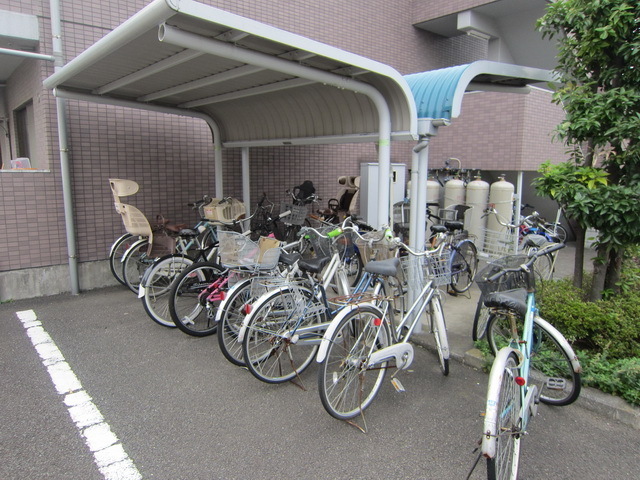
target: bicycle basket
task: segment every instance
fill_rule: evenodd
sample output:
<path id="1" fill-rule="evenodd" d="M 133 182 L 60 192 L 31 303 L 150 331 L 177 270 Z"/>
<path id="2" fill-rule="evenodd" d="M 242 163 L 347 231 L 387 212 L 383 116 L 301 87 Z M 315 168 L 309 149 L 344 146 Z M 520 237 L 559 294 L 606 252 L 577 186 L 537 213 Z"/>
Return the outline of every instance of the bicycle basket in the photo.
<path id="1" fill-rule="evenodd" d="M 364 264 L 374 260 L 382 260 L 394 257 L 396 248 L 394 244 L 384 234 L 384 232 L 368 232 L 362 235 L 363 238 L 358 237 L 354 240 L 357 246 Z"/>
<path id="2" fill-rule="evenodd" d="M 260 242 L 255 242 L 246 236 L 236 232 L 220 230 L 218 233 L 219 244 L 218 251 L 222 265 L 231 268 L 241 267 L 248 268 L 271 269 L 276 267 L 280 254 L 279 241 L 261 236 Z"/>
<path id="3" fill-rule="evenodd" d="M 312 231 L 307 231 L 304 235 L 305 239 L 309 242 L 313 256 L 317 257 L 328 256 L 332 255 L 332 238 L 325 238 Z M 321 234 L 326 235 L 336 228 L 332 226 L 328 226 L 317 229 Z"/>
<path id="4" fill-rule="evenodd" d="M 282 203 L 280 207 L 280 214 L 287 212 L 291 212 L 287 215 L 282 217 L 282 221 L 286 224 L 293 225 L 303 225 L 307 215 L 307 209 L 305 206 L 289 204 L 290 203 Z"/>
<path id="5" fill-rule="evenodd" d="M 447 284 L 451 283 L 451 267 L 450 256 L 451 252 L 448 248 L 444 248 L 437 254 L 428 255 L 424 259 L 427 274 L 433 281 L 435 286 L 447 285 Z"/>
<path id="6" fill-rule="evenodd" d="M 487 279 L 506 268 L 515 268 L 527 262 L 529 258 L 525 255 L 510 255 L 498 259 L 486 265 L 483 269 L 479 271 L 474 279 L 480 290 L 483 296 L 493 292 L 497 292 L 526 287 L 524 272 L 511 272 L 507 273 L 494 282 L 489 282 Z"/>
<path id="7" fill-rule="evenodd" d="M 208 220 L 217 221 L 228 223 L 238 220 L 245 215 L 245 208 L 243 203 L 239 200 L 232 198 L 227 199 L 214 199 L 207 205 L 203 207 L 204 215 Z"/>

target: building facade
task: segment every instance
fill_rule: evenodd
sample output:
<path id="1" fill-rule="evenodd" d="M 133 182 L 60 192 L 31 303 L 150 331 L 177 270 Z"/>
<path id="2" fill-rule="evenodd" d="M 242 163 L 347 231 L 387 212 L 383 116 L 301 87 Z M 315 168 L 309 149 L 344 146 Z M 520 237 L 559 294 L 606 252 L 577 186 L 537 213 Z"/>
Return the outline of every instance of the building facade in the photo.
<path id="1" fill-rule="evenodd" d="M 0 0 L 0 115 L 1 197 L 0 222 L 6 227 L 0 231 L 0 301 L 69 291 L 68 272 L 69 251 L 65 214 L 74 216 L 75 258 L 80 266 L 80 283 L 82 290 L 113 284 L 106 261 L 112 241 L 124 232 L 120 216 L 114 211 L 108 178 L 124 178 L 138 181 L 141 190 L 127 200 L 152 219 L 159 215 L 178 222 L 195 223 L 197 215 L 186 205 L 214 191 L 213 145 L 210 130 L 203 121 L 156 113 L 70 100 L 66 102 L 66 119 L 69 148 L 72 208 L 64 207 L 56 99 L 41 83 L 54 72 L 54 36 L 51 29 L 58 12 L 61 23 L 62 63 L 69 61 L 150 2 L 143 0 L 109 0 L 104 2 L 80 0 Z M 552 68 L 553 46 L 542 42 L 534 27 L 535 19 L 544 14 L 544 0 L 410 0 L 384 1 L 326 0 L 318 3 L 289 0 L 202 0 L 206 4 L 387 64 L 403 75 L 488 59 L 542 68 Z M 490 177 L 497 173 L 534 172 L 542 160 L 562 160 L 563 147 L 552 142 L 552 132 L 563 114 L 550 100 L 550 92 L 536 88 L 528 95 L 510 95 L 488 92 L 467 94 L 460 118 L 441 130 L 431 143 L 430 161 L 436 169 L 451 156 L 460 159 L 464 168 L 482 170 Z M 342 175 L 359 175 L 362 162 L 376 162 L 375 144 L 352 144 L 348 145 L 253 148 L 251 152 L 251 198 L 256 198 L 264 191 L 276 204 L 285 198 L 285 191 L 309 178 L 325 202 L 338 191 L 337 178 Z M 239 148 L 224 151 L 224 194 L 242 197 L 241 156 Z M 391 162 L 410 165 L 412 142 L 393 142 Z"/>

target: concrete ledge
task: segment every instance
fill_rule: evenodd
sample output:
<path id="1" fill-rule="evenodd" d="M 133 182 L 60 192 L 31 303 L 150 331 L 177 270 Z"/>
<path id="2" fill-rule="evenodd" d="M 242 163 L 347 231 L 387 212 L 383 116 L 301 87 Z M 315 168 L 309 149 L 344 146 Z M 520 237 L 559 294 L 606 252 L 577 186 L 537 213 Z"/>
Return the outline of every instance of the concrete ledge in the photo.
<path id="1" fill-rule="evenodd" d="M 67 293 L 71 292 L 71 285 L 68 265 L 55 265 L 46 267 L 0 272 L 0 301 L 19 300 Z M 78 272 L 81 291 L 85 291 L 109 286 L 113 286 L 118 284 L 111 272 L 108 260 L 85 262 L 79 264 Z"/>

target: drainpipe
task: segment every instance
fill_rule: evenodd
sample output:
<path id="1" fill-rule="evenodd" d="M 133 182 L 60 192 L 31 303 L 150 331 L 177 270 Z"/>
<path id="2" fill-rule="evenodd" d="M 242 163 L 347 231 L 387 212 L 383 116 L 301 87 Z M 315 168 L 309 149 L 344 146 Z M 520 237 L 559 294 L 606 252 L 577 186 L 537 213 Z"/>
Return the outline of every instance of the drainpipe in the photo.
<path id="1" fill-rule="evenodd" d="M 391 122 L 390 111 L 383 95 L 372 85 L 326 71 L 322 71 L 280 58 L 254 51 L 244 49 L 233 45 L 179 29 L 166 24 L 160 24 L 158 34 L 159 40 L 183 48 L 220 56 L 244 63 L 278 71 L 293 76 L 310 80 L 366 95 L 376 106 L 379 118 L 378 160 L 379 164 L 378 195 L 378 224 L 372 226 L 379 227 L 389 223 L 390 217 L 390 210 L 389 205 L 390 199 L 389 184 L 391 173 L 390 152 L 391 130 Z"/>
<path id="2" fill-rule="evenodd" d="M 67 120 L 66 99 L 56 97 L 56 103 L 61 169 L 65 223 L 69 264 L 70 284 L 71 294 L 76 295 L 80 294 L 79 284 L 77 251 L 76 246 L 75 225 L 73 213 L 73 198 L 71 186 L 71 182 L 67 128 Z M 54 64 L 54 71 L 57 72 L 64 65 L 62 42 L 62 32 L 59 0 L 50 0 L 51 23 Z"/>

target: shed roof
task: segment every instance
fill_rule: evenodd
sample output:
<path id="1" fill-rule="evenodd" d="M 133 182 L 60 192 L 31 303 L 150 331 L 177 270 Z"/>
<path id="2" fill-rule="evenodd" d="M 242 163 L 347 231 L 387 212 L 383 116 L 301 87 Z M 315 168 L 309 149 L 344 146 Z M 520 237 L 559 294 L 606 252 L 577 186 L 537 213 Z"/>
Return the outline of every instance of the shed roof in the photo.
<path id="1" fill-rule="evenodd" d="M 527 85 L 544 82 L 552 82 L 554 78 L 552 72 L 540 69 L 491 61 L 478 61 L 470 64 L 451 67 L 408 75 L 405 78 L 410 87 L 415 100 L 418 118 L 441 119 L 449 121 L 460 115 L 463 96 L 466 91 L 483 90 L 528 93 Z"/>
<path id="2" fill-rule="evenodd" d="M 191 0 L 155 0 L 44 81 L 45 87 L 103 103 L 127 103 L 143 108 L 170 109 L 176 113 L 209 115 L 218 124 L 223 147 L 374 141 L 378 138 L 379 120 L 376 102 L 370 93 L 380 96 L 390 109 L 391 139 L 410 139 L 416 136 L 416 112 L 411 92 L 402 75 L 387 65 Z"/>

